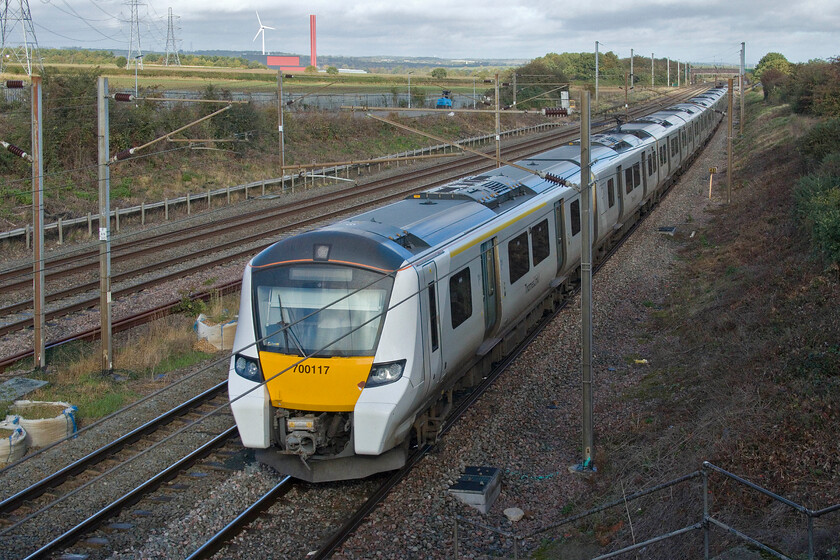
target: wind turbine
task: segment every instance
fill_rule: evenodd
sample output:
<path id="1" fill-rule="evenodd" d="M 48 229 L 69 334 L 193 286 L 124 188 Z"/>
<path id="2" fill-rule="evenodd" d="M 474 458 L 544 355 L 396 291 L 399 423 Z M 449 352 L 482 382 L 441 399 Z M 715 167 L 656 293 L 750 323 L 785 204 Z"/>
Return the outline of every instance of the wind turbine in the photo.
<path id="1" fill-rule="evenodd" d="M 265 55 L 265 35 L 264 30 L 269 29 L 274 30 L 275 28 L 268 26 L 263 25 L 259 16 L 258 12 L 255 12 L 260 26 L 259 29 L 252 42 L 255 41 L 262 33 L 262 54 Z"/>

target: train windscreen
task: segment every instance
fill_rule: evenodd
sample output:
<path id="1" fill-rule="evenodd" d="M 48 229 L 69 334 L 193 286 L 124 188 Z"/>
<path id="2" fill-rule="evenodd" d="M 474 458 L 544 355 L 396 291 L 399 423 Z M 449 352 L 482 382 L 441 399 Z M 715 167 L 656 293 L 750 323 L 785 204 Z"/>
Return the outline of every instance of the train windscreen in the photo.
<path id="1" fill-rule="evenodd" d="M 393 283 L 392 277 L 361 268 L 319 264 L 284 265 L 255 271 L 252 277 L 256 327 L 258 333 L 260 350 L 302 356 L 373 356 Z"/>

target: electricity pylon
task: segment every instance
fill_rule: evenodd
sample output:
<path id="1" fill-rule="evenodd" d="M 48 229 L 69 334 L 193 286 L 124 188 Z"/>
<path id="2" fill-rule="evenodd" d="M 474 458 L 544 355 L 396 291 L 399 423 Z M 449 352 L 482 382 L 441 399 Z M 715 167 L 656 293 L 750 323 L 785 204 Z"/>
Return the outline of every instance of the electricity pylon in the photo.
<path id="1" fill-rule="evenodd" d="M 133 60 L 135 65 L 142 68 L 142 51 L 140 45 L 139 20 L 139 4 L 138 0 L 130 0 L 128 3 L 131 11 L 130 22 L 130 38 L 127 59 L 129 67 Z"/>
<path id="2" fill-rule="evenodd" d="M 0 23 L 0 73 L 12 62 L 17 62 L 25 69 L 28 76 L 32 75 L 33 64 L 43 76 L 44 70 L 31 16 L 28 0 L 1 0 L 3 8 Z"/>
<path id="3" fill-rule="evenodd" d="M 165 65 L 169 67 L 170 57 L 171 55 L 174 61 L 174 65 L 180 66 L 181 65 L 178 52 L 177 42 L 175 36 L 175 26 L 174 22 L 175 18 L 172 13 L 172 8 L 170 7 L 168 11 L 168 26 L 166 48 L 166 54 Z"/>

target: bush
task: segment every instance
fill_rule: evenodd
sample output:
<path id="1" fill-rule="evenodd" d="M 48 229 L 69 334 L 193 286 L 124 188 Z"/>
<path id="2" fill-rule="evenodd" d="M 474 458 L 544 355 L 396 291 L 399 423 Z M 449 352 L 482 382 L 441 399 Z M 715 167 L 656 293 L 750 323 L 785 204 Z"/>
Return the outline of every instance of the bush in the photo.
<path id="1" fill-rule="evenodd" d="M 840 177 L 840 151 L 831 153 L 824 157 L 818 170 L 818 174 L 825 176 L 836 176 Z"/>
<path id="2" fill-rule="evenodd" d="M 840 153 L 840 118 L 835 118 L 817 124 L 806 134 L 800 139 L 798 149 L 801 154 L 811 166 L 819 165 L 828 154 L 835 152 Z"/>
<path id="3" fill-rule="evenodd" d="M 805 229 L 811 236 L 814 248 L 829 262 L 840 263 L 840 176 L 831 176 L 812 174 L 800 179 L 795 195 L 797 213 Z"/>

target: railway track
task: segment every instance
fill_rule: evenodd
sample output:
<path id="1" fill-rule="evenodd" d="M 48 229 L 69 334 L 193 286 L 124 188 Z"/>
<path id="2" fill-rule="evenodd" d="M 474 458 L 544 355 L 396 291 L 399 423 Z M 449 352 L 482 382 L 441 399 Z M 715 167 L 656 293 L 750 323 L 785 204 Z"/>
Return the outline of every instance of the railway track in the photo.
<path id="1" fill-rule="evenodd" d="M 309 197 L 303 201 L 268 210 L 256 210 L 214 222 L 213 226 L 195 225 L 149 238 L 130 239 L 113 245 L 112 263 L 128 265 L 131 261 L 161 255 L 164 251 L 182 249 L 173 256 L 158 259 L 115 273 L 112 279 L 114 300 L 119 299 L 203 270 L 248 258 L 275 241 L 283 234 L 364 210 L 449 181 L 455 178 L 492 168 L 494 164 L 476 155 L 469 155 L 459 159 L 421 170 L 410 170 L 396 176 L 372 181 L 364 185 Z M 18 294 L 17 301 L 0 308 L 0 318 L 7 318 L 0 326 L 0 336 L 32 327 L 32 317 L 17 318 L 13 316 L 32 309 L 32 299 L 20 301 L 20 291 L 31 287 L 31 267 L 21 266 L 0 271 L 0 291 L 8 301 L 11 294 Z M 52 281 L 79 276 L 98 267 L 98 246 L 48 260 L 46 277 Z M 504 149 L 503 159 L 519 159 L 577 137 L 578 129 L 550 133 Z M 99 306 L 99 296 L 97 292 L 46 311 L 46 320 L 51 321 L 79 311 Z M 115 320 L 114 331 L 126 329 L 168 312 L 179 304 L 180 300 L 172 300 L 142 313 L 143 318 L 131 317 Z M 56 302 L 99 289 L 99 279 L 76 284 L 46 295 L 47 302 Z M 697 95 L 697 89 L 682 91 L 666 99 L 642 105 L 629 114 L 634 117 L 658 107 Z M 48 341 L 48 348 L 75 339 L 94 339 L 98 337 L 98 327 Z M 32 355 L 32 350 L 26 349 L 0 357 L 0 369 Z M 135 278 L 164 271 L 149 279 L 132 282 Z M 222 292 L 235 291 L 236 286 L 218 286 Z M 209 246 L 194 248 L 198 244 L 209 241 Z M 246 228 L 254 232 L 243 236 L 241 232 Z M 209 299 L 209 291 L 196 295 Z M 601 124 L 597 130 L 609 128 L 610 124 Z M 310 216 L 303 219 L 296 218 L 302 214 Z"/>
<path id="2" fill-rule="evenodd" d="M 404 467 L 388 476 L 363 504 L 347 516 L 342 526 L 322 542 L 318 549 L 307 554 L 308 559 L 323 560 L 332 556 L 365 519 L 388 495 L 391 490 L 408 477 L 415 465 L 435 447 L 435 443 L 420 445 L 411 453 Z M 550 313 L 541 313 L 539 319 L 516 346 L 501 362 L 492 365 L 490 371 L 475 388 L 460 396 L 454 408 L 441 427 L 439 437 L 443 437 L 467 411 L 550 324 L 579 291 L 579 286 L 559 300 L 554 300 Z M 248 527 L 260 513 L 269 510 L 277 500 L 278 492 L 275 488 L 262 496 L 187 558 L 191 560 L 203 560 L 211 558 L 236 536 Z M 597 273 L 647 219 L 648 213 L 640 215 L 639 219 L 598 259 L 593 268 L 593 275 Z M 667 194 L 676 182 L 676 177 L 663 194 Z M 683 172 L 690 167 L 693 160 L 683 167 Z"/>
<path id="3" fill-rule="evenodd" d="M 225 472 L 221 466 L 225 457 L 244 453 L 240 446 L 224 448 L 233 444 L 236 431 L 232 417 L 227 412 L 226 381 L 214 386 L 38 481 L 0 501 L 0 541 L 5 543 L 0 553 L 0 558 L 45 558 L 72 545 L 123 511 L 160 490 L 186 488 L 185 484 L 173 485 L 172 481 L 180 476 L 189 476 L 187 470 L 196 465 Z M 91 515 L 76 521 L 79 512 L 94 511 Z M 195 427 L 211 418 L 209 426 Z"/>

